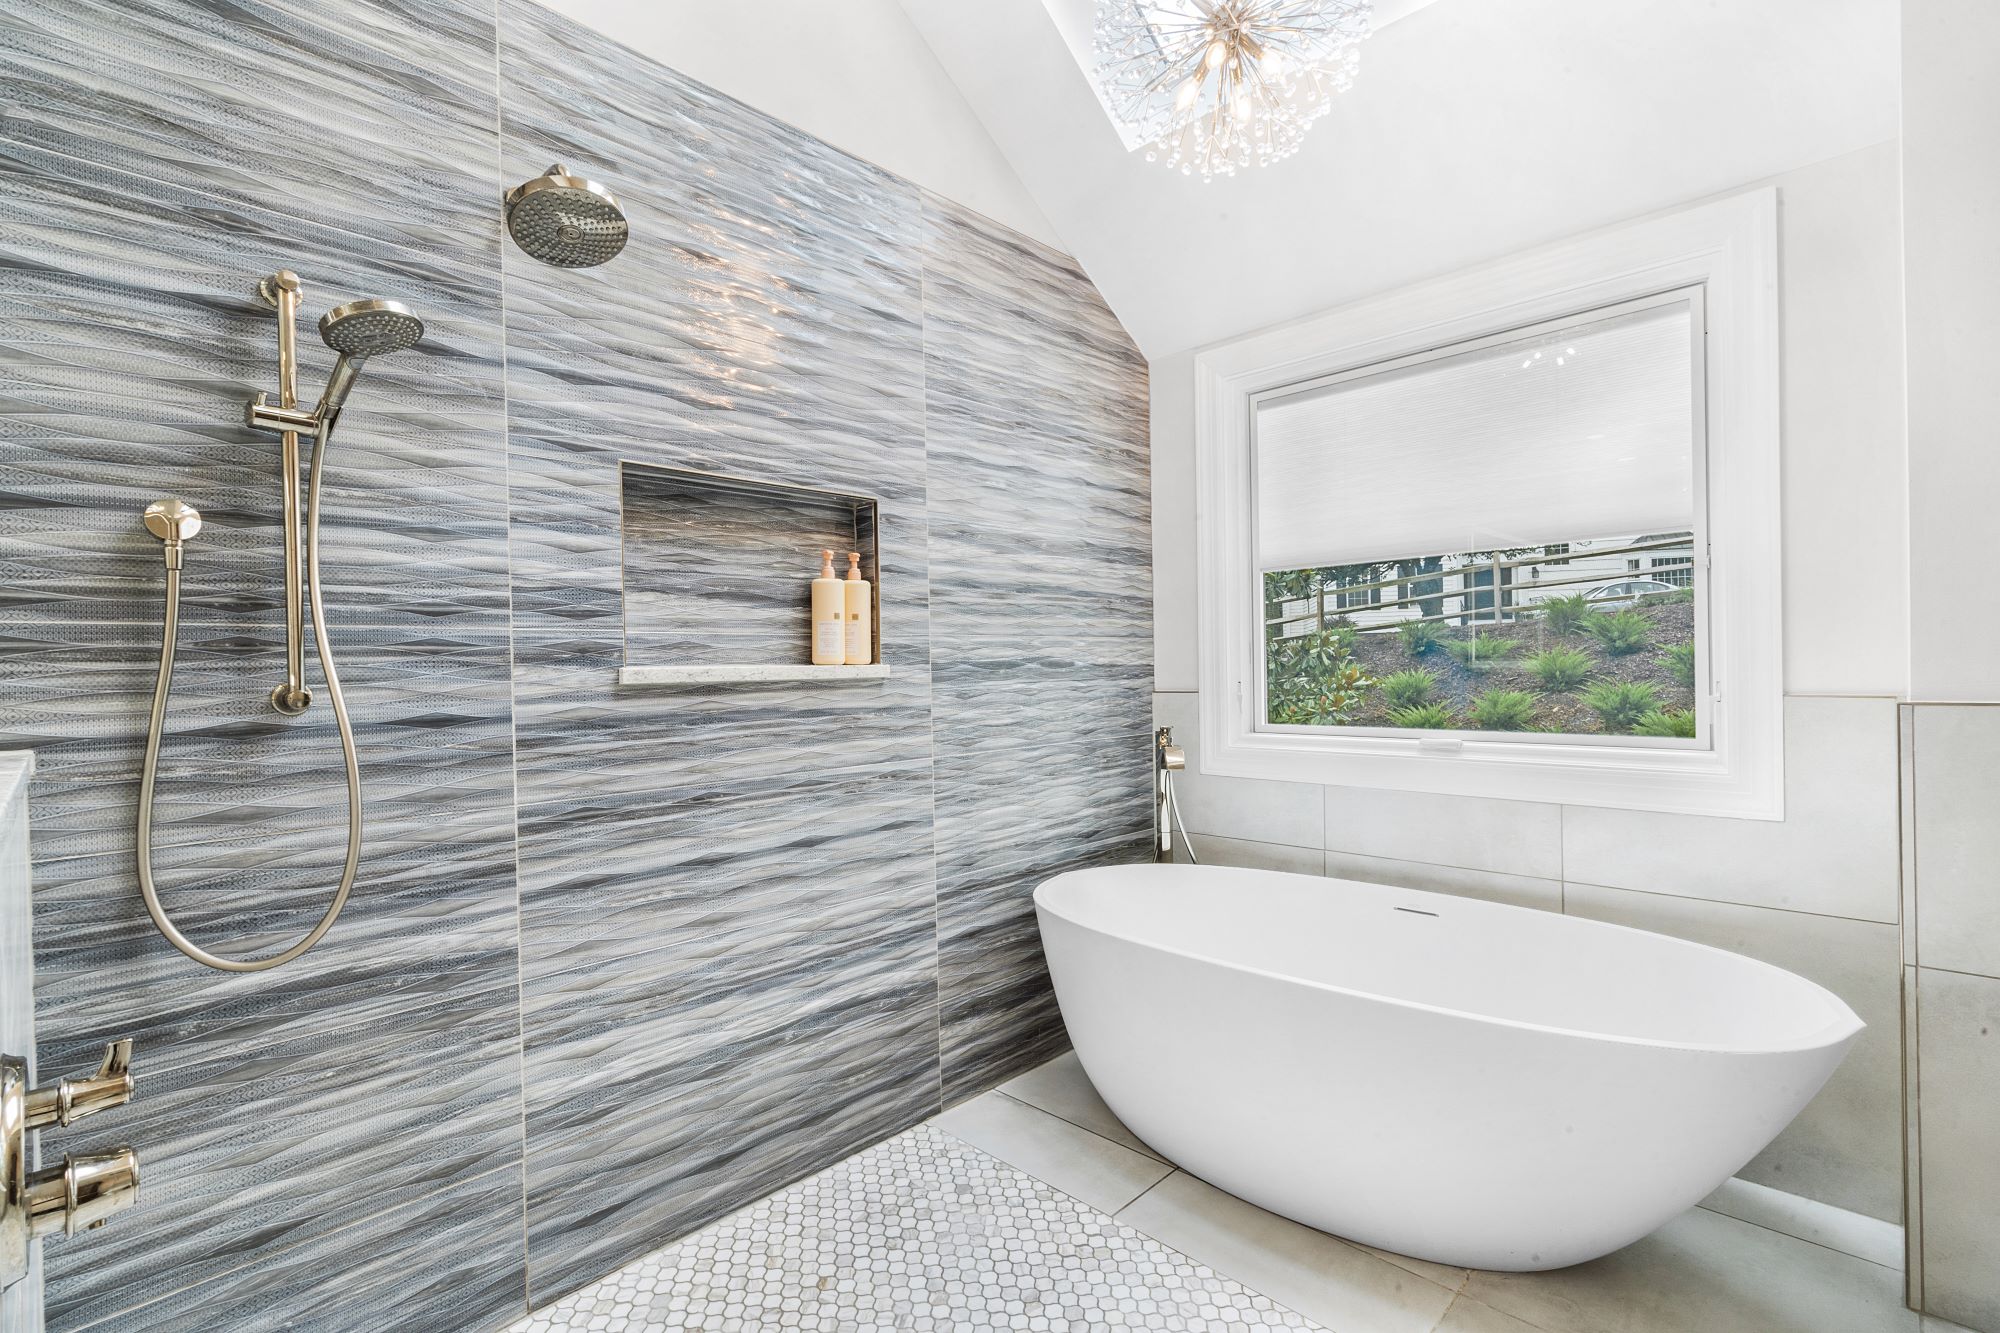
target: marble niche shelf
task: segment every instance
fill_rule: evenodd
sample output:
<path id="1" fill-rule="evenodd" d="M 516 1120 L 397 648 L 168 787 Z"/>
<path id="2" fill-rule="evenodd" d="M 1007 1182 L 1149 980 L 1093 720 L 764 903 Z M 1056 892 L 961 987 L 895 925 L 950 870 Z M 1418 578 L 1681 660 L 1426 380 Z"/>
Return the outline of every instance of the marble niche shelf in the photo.
<path id="1" fill-rule="evenodd" d="M 881 664 L 882 596 L 879 560 L 879 502 L 869 495 L 666 467 L 629 461 L 621 462 L 622 585 L 625 652 L 617 683 L 622 687 L 689 687 L 769 683 L 863 684 L 888 680 L 892 668 Z M 857 551 L 872 591 L 872 665 L 810 665 L 810 587 L 824 549 L 834 549 L 836 570 L 845 573 L 847 551 Z"/>

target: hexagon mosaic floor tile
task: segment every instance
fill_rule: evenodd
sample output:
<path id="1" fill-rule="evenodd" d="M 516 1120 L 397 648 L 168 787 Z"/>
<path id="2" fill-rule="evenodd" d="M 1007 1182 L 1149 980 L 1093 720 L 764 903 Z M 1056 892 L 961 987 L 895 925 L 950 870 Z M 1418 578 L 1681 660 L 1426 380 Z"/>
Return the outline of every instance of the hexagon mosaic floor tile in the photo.
<path id="1" fill-rule="evenodd" d="M 1105 1215 L 927 1125 L 912 1129 L 669 1246 L 515 1325 L 509 1333 L 765 1333 L 776 1330 L 846 1333 L 1030 1330 L 1041 1333 L 1127 1328 L 1155 1333 L 1235 1333 L 1239 1330 L 1322 1328 Z"/>

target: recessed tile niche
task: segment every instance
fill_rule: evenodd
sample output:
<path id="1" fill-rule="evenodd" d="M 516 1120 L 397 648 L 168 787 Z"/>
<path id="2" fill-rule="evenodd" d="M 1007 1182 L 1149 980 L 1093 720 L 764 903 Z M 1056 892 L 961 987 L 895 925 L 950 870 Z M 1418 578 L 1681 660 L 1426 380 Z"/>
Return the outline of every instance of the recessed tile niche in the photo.
<path id="1" fill-rule="evenodd" d="M 797 679 L 837 683 L 880 679 L 889 673 L 885 666 L 827 667 L 810 664 L 810 582 L 820 571 L 822 550 L 834 550 L 836 572 L 844 577 L 848 551 L 860 552 L 862 572 L 873 588 L 873 660 L 880 663 L 882 601 L 878 557 L 879 502 L 871 496 L 628 462 L 621 463 L 624 666 L 620 679 L 626 685 L 706 684 Z"/>

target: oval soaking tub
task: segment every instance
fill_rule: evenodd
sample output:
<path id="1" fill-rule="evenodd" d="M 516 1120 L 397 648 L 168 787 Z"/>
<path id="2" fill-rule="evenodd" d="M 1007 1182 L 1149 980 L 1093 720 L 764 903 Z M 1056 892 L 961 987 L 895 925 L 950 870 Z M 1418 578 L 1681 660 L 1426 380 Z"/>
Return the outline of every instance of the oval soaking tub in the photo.
<path id="1" fill-rule="evenodd" d="M 1697 1202 L 1759 1152 L 1817 1093 L 1864 1025 L 1838 997 L 1799 976 L 1749 958 L 1656 934 L 1554 913 L 1368 883 L 1221 867 L 1145 865 L 1073 871 L 1041 884 L 1034 900 L 1060 1007 L 1082 1065 L 1110 1108 L 1146 1143 L 1193 1174 L 1257 1205 L 1345 1238 L 1456 1266 L 1532 1271 L 1579 1263 L 1631 1243 Z"/>

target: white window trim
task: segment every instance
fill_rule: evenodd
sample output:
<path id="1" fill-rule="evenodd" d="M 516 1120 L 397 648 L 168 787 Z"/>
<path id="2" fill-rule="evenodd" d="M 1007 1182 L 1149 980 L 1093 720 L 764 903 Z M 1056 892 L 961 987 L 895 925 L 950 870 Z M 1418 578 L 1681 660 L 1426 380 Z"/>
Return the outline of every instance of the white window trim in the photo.
<path id="1" fill-rule="evenodd" d="M 1202 771 L 1221 775 L 1758 819 L 1783 818 L 1782 584 L 1780 526 L 1780 366 L 1776 190 L 1766 189 L 1591 235 L 1407 288 L 1204 350 L 1195 361 Z M 1495 739 L 1335 734 L 1330 730 L 1262 727 L 1262 593 L 1254 556 L 1251 405 L 1254 395 L 1292 384 L 1673 289 L 1704 287 L 1707 502 L 1707 587 L 1711 749 Z"/>

